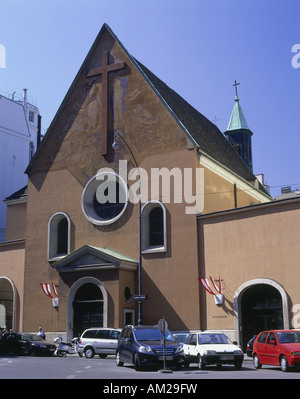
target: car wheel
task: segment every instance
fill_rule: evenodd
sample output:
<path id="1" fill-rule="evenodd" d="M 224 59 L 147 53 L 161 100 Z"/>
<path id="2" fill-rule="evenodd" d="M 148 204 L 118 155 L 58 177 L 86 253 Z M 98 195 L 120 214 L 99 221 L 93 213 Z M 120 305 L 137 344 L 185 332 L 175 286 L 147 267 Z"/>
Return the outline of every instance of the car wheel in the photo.
<path id="1" fill-rule="evenodd" d="M 255 354 L 253 358 L 253 364 L 256 369 L 260 369 L 262 366 L 257 355 Z"/>
<path id="2" fill-rule="evenodd" d="M 198 355 L 198 369 L 203 370 L 205 369 L 205 363 L 202 357 L 200 356 L 202 355 Z"/>
<path id="3" fill-rule="evenodd" d="M 35 348 L 31 348 L 33 349 L 30 349 L 29 354 L 31 356 L 37 356 L 37 350 Z"/>
<path id="4" fill-rule="evenodd" d="M 95 354 L 94 349 L 90 347 L 89 347 L 85 349 L 84 353 L 86 358 L 93 358 Z"/>
<path id="5" fill-rule="evenodd" d="M 287 358 L 284 356 L 283 355 L 280 359 L 280 362 L 281 370 L 284 372 L 288 371 L 289 366 L 288 363 Z"/>
<path id="6" fill-rule="evenodd" d="M 124 364 L 125 363 L 120 360 L 120 355 L 118 351 L 116 354 L 116 365 L 120 367 L 122 367 Z"/>
<path id="7" fill-rule="evenodd" d="M 240 361 L 238 362 L 236 362 L 234 363 L 235 369 L 240 370 L 242 367 L 242 362 Z"/>
<path id="8" fill-rule="evenodd" d="M 141 367 L 139 363 L 138 357 L 135 353 L 134 358 L 134 366 L 136 371 L 140 371 L 141 369 Z"/>

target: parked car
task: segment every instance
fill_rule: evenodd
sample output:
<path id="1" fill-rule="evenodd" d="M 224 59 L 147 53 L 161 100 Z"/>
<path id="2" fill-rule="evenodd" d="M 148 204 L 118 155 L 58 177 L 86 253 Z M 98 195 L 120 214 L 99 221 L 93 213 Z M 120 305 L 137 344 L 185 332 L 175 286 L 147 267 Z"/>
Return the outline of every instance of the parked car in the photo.
<path id="1" fill-rule="evenodd" d="M 189 331 L 172 331 L 173 337 L 174 335 L 177 340 L 178 340 L 181 345 L 183 345 L 186 339 L 189 334 Z"/>
<path id="2" fill-rule="evenodd" d="M 46 341 L 42 338 L 35 334 L 17 333 L 7 333 L 2 336 L 0 342 L 0 354 L 5 355 L 5 354 L 26 355 L 45 355 L 52 356 L 56 349 L 55 345 Z"/>
<path id="3" fill-rule="evenodd" d="M 136 370 L 140 370 L 144 367 L 155 367 L 159 368 L 163 366 L 164 358 L 163 333 L 161 333 L 157 326 L 126 326 L 122 331 L 118 341 L 117 351 L 116 352 L 116 362 L 117 366 L 121 366 L 125 363 L 133 364 Z M 180 368 L 184 363 L 184 357 L 183 348 L 168 329 L 165 334 L 166 366 L 170 367 L 174 366 Z"/>
<path id="4" fill-rule="evenodd" d="M 253 345 L 254 341 L 257 336 L 257 334 L 255 335 L 249 340 L 247 344 L 246 353 L 248 357 L 252 357 Z"/>
<path id="5" fill-rule="evenodd" d="M 187 366 L 191 363 L 198 363 L 198 368 L 202 370 L 208 365 L 215 364 L 219 366 L 219 367 L 224 364 L 234 364 L 236 369 L 241 369 L 244 358 L 243 352 L 236 344 L 231 342 L 229 338 L 225 334 L 221 333 L 197 332 L 199 333 L 190 333 L 184 345 L 183 345 L 185 357 L 185 362 Z"/>
<path id="6" fill-rule="evenodd" d="M 121 329 L 111 328 L 101 328 L 94 327 L 88 329 L 84 331 L 79 339 L 78 346 L 78 352 L 79 356 L 85 355 L 86 358 L 93 358 L 96 353 L 102 358 L 104 358 L 108 355 L 115 355 L 116 351 L 117 344 Z"/>
<path id="7" fill-rule="evenodd" d="M 271 331 L 265 331 L 260 333 L 255 340 L 253 346 L 253 363 L 255 368 L 258 369 L 262 367 L 262 364 L 271 365 L 280 365 L 282 371 L 286 372 L 290 367 L 294 367 L 300 366 L 300 330 L 273 330 Z"/>

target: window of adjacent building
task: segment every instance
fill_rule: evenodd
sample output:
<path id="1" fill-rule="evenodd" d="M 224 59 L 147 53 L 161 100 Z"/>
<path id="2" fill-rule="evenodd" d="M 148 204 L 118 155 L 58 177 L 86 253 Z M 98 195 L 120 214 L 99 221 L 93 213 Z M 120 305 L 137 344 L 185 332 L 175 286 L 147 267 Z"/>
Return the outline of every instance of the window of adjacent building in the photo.
<path id="1" fill-rule="evenodd" d="M 29 160 L 31 161 L 33 157 L 34 153 L 34 144 L 35 143 L 31 142 L 29 144 Z"/>
<path id="2" fill-rule="evenodd" d="M 28 118 L 30 122 L 34 122 L 34 112 L 33 111 L 29 111 L 29 118 Z"/>
<path id="3" fill-rule="evenodd" d="M 50 219 L 48 225 L 48 260 L 54 260 L 58 258 L 62 257 L 66 255 L 70 252 L 70 218 L 64 213 L 60 212 L 53 215 Z"/>
<path id="4" fill-rule="evenodd" d="M 142 247 L 143 253 L 156 252 L 166 252 L 167 247 L 166 236 L 166 210 L 163 204 L 158 201 L 150 201 L 145 204 L 142 210 Z"/>

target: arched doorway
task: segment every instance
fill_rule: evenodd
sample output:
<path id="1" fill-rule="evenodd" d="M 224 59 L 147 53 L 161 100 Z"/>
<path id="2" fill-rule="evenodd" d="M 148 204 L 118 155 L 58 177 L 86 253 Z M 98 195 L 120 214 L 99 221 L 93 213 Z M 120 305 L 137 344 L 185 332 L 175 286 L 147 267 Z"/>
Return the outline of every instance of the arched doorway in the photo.
<path id="1" fill-rule="evenodd" d="M 243 341 L 244 345 L 256 334 L 264 330 L 277 329 L 283 329 L 283 322 L 282 299 L 278 290 L 270 285 L 264 284 L 259 284 L 249 287 L 243 294 L 241 300 L 242 322 Z"/>
<path id="2" fill-rule="evenodd" d="M 106 290 L 101 282 L 95 278 L 91 277 L 85 277 L 80 279 L 71 287 L 68 300 L 68 312 L 67 335 L 69 337 L 75 337 L 89 327 L 100 326 L 107 327 L 107 294 Z"/>
<path id="3" fill-rule="evenodd" d="M 235 324 L 236 336 L 239 337 L 239 342 L 242 346 L 245 351 L 247 342 L 256 334 L 260 331 L 277 328 L 289 328 L 287 301 L 287 296 L 284 290 L 279 284 L 272 280 L 266 279 L 256 279 L 244 283 L 236 292 L 234 300 L 235 314 Z"/>
<path id="4" fill-rule="evenodd" d="M 73 321 L 74 335 L 77 336 L 81 333 L 86 329 L 92 327 L 103 327 L 103 296 L 101 291 L 97 285 L 93 283 L 86 283 L 81 286 L 77 291 L 74 298 L 73 305 Z"/>
<path id="5" fill-rule="evenodd" d="M 14 320 L 14 307 L 15 309 L 14 302 L 15 304 L 14 296 L 15 298 L 14 289 L 14 284 L 9 278 L 5 277 L 0 277 L 0 327 L 7 326 L 8 329 L 15 329 Z"/>

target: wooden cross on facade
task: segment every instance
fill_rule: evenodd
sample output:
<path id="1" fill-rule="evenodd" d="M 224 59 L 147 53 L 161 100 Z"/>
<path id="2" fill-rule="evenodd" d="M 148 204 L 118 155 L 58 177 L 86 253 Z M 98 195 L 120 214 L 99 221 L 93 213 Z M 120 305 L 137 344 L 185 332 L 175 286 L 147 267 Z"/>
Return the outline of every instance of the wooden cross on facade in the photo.
<path id="1" fill-rule="evenodd" d="M 109 85 L 108 87 L 109 79 L 109 72 L 120 70 L 125 68 L 125 62 L 120 62 L 113 64 L 109 64 L 109 52 L 102 52 L 102 66 L 91 70 L 87 73 L 87 77 L 91 77 L 99 75 L 102 75 L 102 121 L 101 144 L 101 154 L 106 156 L 107 152 L 108 121 L 109 97 Z"/>

